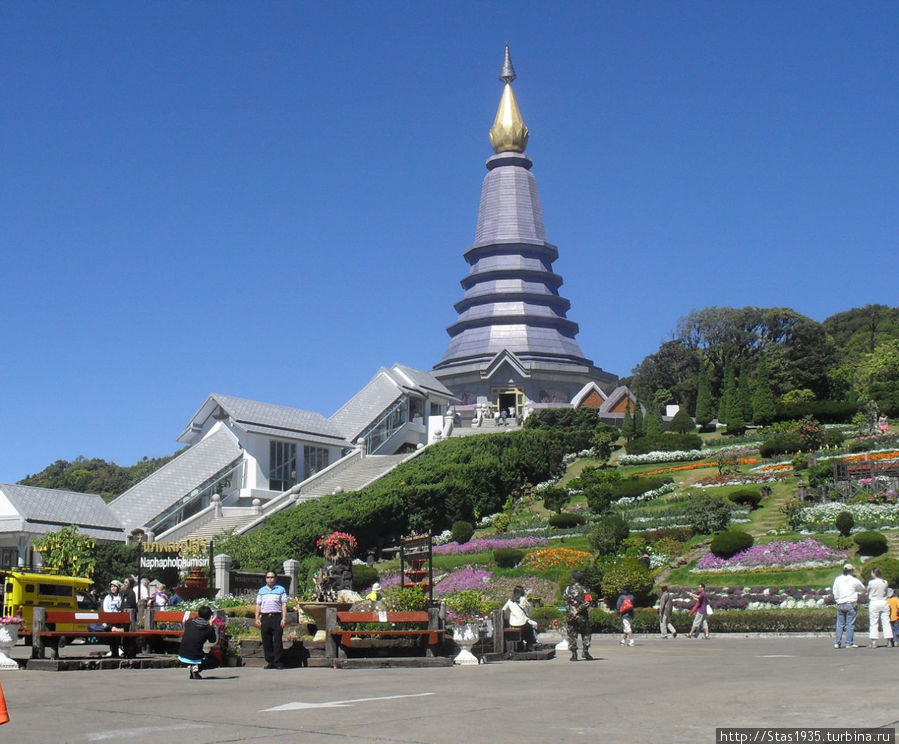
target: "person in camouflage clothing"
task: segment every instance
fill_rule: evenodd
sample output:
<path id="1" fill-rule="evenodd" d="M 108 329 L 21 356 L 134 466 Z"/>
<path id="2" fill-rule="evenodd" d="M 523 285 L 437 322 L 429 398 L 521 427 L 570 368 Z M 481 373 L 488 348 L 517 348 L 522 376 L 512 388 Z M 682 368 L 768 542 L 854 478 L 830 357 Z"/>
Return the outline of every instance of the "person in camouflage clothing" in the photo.
<path id="1" fill-rule="evenodd" d="M 577 636 L 581 635 L 582 651 L 582 657 L 585 661 L 594 659 L 589 653 L 590 641 L 590 624 L 588 614 L 588 610 L 592 602 L 592 597 L 586 588 L 580 583 L 583 578 L 581 572 L 572 572 L 570 584 L 563 591 L 563 599 L 566 610 L 566 634 L 572 661 L 578 661 L 577 648 Z"/>

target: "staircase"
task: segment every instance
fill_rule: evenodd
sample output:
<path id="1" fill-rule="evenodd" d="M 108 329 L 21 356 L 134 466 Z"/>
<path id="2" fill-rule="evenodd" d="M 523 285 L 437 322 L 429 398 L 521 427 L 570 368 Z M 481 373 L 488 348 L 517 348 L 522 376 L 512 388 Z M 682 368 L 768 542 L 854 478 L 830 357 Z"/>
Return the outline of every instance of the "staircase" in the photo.
<path id="1" fill-rule="evenodd" d="M 307 480 L 308 487 L 302 483 L 277 496 L 258 508 L 250 507 L 222 507 L 220 516 L 214 516 L 195 526 L 188 535 L 178 536 L 179 540 L 198 538 L 210 539 L 231 531 L 240 534 L 257 527 L 270 515 L 301 502 L 319 498 L 339 491 L 356 491 L 381 478 L 401 462 L 416 455 L 371 455 L 354 460 L 342 467 L 326 471 Z"/>

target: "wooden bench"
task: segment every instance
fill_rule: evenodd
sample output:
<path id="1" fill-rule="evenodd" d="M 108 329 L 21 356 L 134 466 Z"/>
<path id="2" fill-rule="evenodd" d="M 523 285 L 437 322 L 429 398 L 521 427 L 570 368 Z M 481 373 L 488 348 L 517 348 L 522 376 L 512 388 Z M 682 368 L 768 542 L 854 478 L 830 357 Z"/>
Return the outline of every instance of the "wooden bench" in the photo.
<path id="1" fill-rule="evenodd" d="M 53 658 L 58 658 L 58 649 L 61 641 L 77 638 L 94 638 L 106 641 L 120 641 L 158 637 L 180 637 L 182 630 L 139 629 L 135 610 L 120 612 L 110 612 L 83 610 L 72 611 L 50 610 L 36 606 L 33 610 L 33 618 L 31 631 L 32 645 L 32 658 L 45 658 L 46 646 L 51 648 Z M 88 626 L 101 624 L 119 627 L 122 630 L 91 630 Z M 57 631 L 56 625 L 73 625 L 78 627 Z M 180 619 L 183 613 L 177 613 Z"/>
<path id="2" fill-rule="evenodd" d="M 438 608 L 432 608 L 426 611 L 384 612 L 339 612 L 334 608 L 328 607 L 326 613 L 326 657 L 331 658 L 346 658 L 346 649 L 352 647 L 354 640 L 371 639 L 411 639 L 418 640 L 425 650 L 426 656 L 434 656 L 434 649 L 443 639 L 444 630 L 440 626 Z M 352 623 L 375 623 L 385 626 L 382 628 L 360 630 L 346 629 L 338 626 Z M 396 624 L 411 627 L 396 628 Z"/>

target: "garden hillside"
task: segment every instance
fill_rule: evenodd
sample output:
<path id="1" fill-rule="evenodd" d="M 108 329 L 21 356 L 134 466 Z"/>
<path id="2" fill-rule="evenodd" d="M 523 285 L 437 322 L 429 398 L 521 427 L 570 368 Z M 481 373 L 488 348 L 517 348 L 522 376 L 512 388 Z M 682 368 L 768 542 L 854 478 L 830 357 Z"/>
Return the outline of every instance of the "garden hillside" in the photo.
<path id="1" fill-rule="evenodd" d="M 700 582 L 707 584 L 715 611 L 712 630 L 826 630 L 833 624 L 829 586 L 846 559 L 857 563 L 864 580 L 873 565 L 880 565 L 891 584 L 899 581 L 899 511 L 896 486 L 899 475 L 899 438 L 890 428 L 883 434 L 872 424 L 825 427 L 813 419 L 785 422 L 735 438 L 709 434 L 658 434 L 661 445 L 695 443 L 694 449 L 642 449 L 640 437 L 628 442 L 595 421 L 595 411 L 556 410 L 533 415 L 522 430 L 460 438 L 433 446 L 380 482 L 360 492 L 334 495 L 280 513 L 264 528 L 247 536 L 232 536 L 216 546 L 247 569 L 260 569 L 292 556 L 303 560 L 307 592 L 321 560 L 314 547 L 317 538 L 336 529 L 354 534 L 362 556 L 396 544 L 404 533 L 430 531 L 434 536 L 435 593 L 457 617 L 483 616 L 507 600 L 516 584 L 526 588 L 537 606 L 533 616 L 545 626 L 561 621 L 561 589 L 576 569 L 600 601 L 591 616 L 596 631 L 617 629 L 618 618 L 608 610 L 626 585 L 638 596 L 637 631 L 657 630 L 653 605 L 662 582 L 675 592 L 675 625 L 682 629 L 689 624 L 690 591 Z M 362 591 L 378 579 L 389 601 L 406 607 L 424 599 L 403 587 L 397 560 L 354 565 L 354 585 Z M 794 438 L 805 448 L 798 453 L 782 444 Z"/>

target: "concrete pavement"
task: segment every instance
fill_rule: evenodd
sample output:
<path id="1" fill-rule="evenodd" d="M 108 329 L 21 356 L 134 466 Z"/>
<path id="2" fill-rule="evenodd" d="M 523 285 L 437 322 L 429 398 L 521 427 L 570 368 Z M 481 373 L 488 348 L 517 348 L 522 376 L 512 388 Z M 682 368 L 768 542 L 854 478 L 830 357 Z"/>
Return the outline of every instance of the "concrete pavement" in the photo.
<path id="1" fill-rule="evenodd" d="M 570 663 L 566 653 L 546 662 L 504 662 L 477 666 L 428 669 L 398 668 L 363 670 L 316 668 L 276 671 L 245 667 L 207 672 L 203 681 L 190 681 L 184 669 L 67 672 L 0 672 L 12 721 L 0 728 L 0 740 L 14 742 L 182 741 L 197 744 L 237 742 L 318 742 L 408 744 L 455 744 L 459 742 L 646 741 L 702 743 L 715 741 L 716 726 L 787 727 L 896 726 L 899 717 L 894 679 L 899 659 L 899 648 L 833 650 L 830 638 L 717 636 L 709 640 L 638 638 L 635 648 L 621 647 L 615 638 L 597 636 L 591 650 L 597 661 Z"/>

